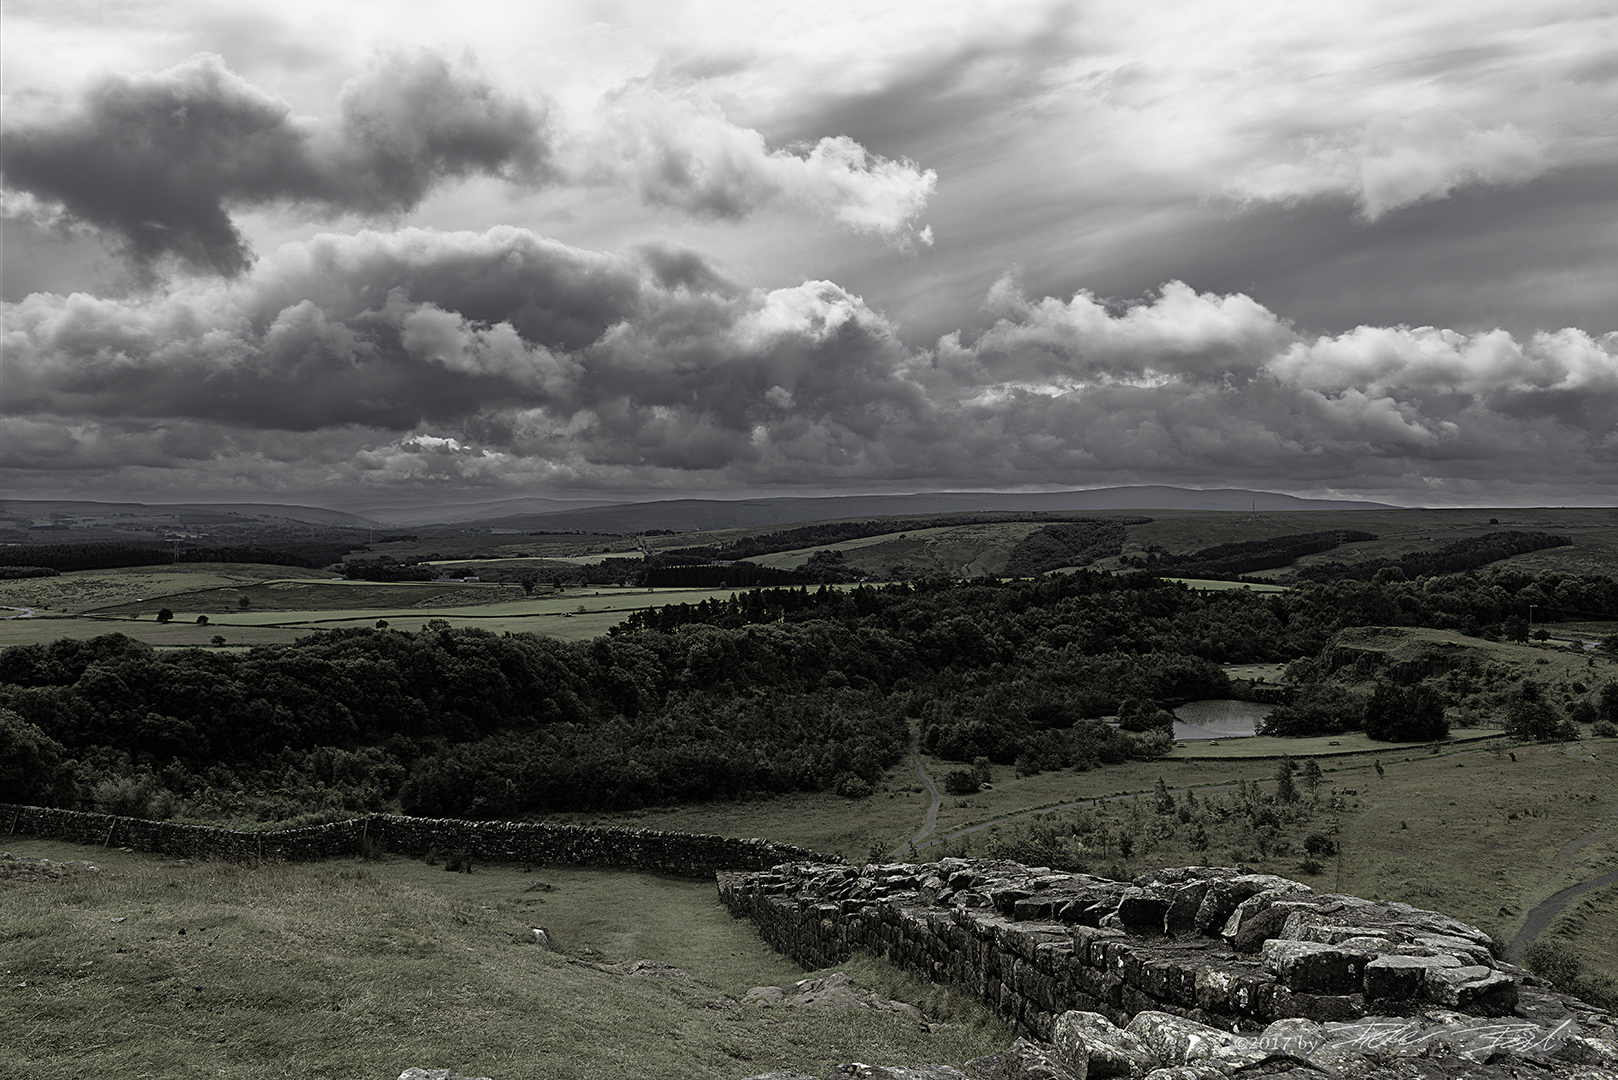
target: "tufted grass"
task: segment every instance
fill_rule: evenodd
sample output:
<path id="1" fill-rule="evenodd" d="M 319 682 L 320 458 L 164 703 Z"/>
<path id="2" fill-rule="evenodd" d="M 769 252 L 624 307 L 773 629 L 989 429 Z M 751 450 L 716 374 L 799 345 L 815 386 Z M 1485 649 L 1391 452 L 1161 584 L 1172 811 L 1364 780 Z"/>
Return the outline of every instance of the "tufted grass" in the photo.
<path id="1" fill-rule="evenodd" d="M 52 881 L 0 880 L 0 1055 L 13 1075 L 41 1078 L 332 1077 L 392 1079 L 409 1066 L 442 1067 L 502 1080 L 636 1076 L 734 1078 L 779 1069 L 822 1075 L 836 1064 L 862 1057 L 897 1063 L 957 1062 L 1005 1048 L 1011 1034 L 971 1000 L 915 983 L 885 965 L 864 960 L 845 967 L 858 981 L 931 1009 L 951 1024 L 932 1034 L 900 1018 L 864 1010 L 714 1009 L 708 1004 L 756 985 L 783 985 L 806 976 L 720 907 L 712 884 L 628 873 L 487 867 L 456 875 L 403 858 L 262 867 L 186 862 L 10 837 L 2 844 L 15 855 L 92 859 L 105 870 Z M 660 959 L 691 972 L 692 981 L 623 977 L 578 962 Z M 556 951 L 531 944 L 534 922 L 552 929 Z M 554 888 L 528 891 L 537 880 Z"/>

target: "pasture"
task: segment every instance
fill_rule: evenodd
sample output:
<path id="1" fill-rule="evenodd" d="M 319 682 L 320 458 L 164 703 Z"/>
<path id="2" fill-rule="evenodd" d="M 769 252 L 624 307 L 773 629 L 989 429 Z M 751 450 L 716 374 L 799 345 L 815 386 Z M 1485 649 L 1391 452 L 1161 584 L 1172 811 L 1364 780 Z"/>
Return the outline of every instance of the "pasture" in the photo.
<path id="1" fill-rule="evenodd" d="M 807 976 L 719 906 L 713 883 L 632 873 L 487 865 L 461 875 L 400 857 L 257 867 L 183 861 L 11 837 L 4 848 L 17 856 L 92 860 L 104 870 L 36 881 L 16 863 L 0 861 L 0 901 L 8 915 L 0 949 L 7 1023 L 0 1025 L 0 1054 L 14 1073 L 49 1080 L 95 1075 L 141 1078 L 222 1077 L 249 1080 L 302 1076 L 395 1076 L 410 1066 L 447 1067 L 469 1075 L 554 1077 L 663 1076 L 724 1078 L 784 1069 L 820 1075 L 860 1054 L 915 1065 L 999 1052 L 1012 1035 L 966 996 L 915 982 L 888 966 L 865 960 L 843 967 L 861 984 L 916 1005 L 948 1025 L 932 1032 L 898 1016 L 865 1009 L 786 1010 L 735 1004 L 754 985 L 787 985 Z M 632 978 L 590 964 L 657 959 L 688 972 L 687 978 Z M 534 924 L 552 931 L 553 949 L 535 944 Z"/>
<path id="2" fill-rule="evenodd" d="M 394 630 L 417 632 L 436 619 L 455 627 L 479 627 L 497 633 L 536 632 L 572 641 L 600 636 L 632 612 L 649 607 L 727 598 L 736 590 L 592 586 L 558 590 L 543 586 L 529 598 L 518 585 L 443 582 L 386 584 L 342 580 L 321 572 L 227 565 L 152 568 L 152 572 L 88 571 L 0 584 L 31 587 L 0 590 L 0 604 L 32 608 L 46 617 L 0 619 L 0 647 L 118 632 L 159 647 L 209 646 L 217 635 L 229 646 L 286 644 L 317 630 L 372 627 L 381 620 Z M 165 607 L 174 614 L 170 623 L 157 623 L 156 614 Z"/>

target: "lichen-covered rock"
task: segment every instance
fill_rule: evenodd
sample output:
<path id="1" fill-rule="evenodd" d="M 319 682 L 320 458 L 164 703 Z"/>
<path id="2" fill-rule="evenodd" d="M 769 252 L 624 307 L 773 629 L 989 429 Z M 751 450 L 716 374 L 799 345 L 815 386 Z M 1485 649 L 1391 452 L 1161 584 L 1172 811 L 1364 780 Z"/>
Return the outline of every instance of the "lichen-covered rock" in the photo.
<path id="1" fill-rule="evenodd" d="M 1424 977 L 1423 988 L 1428 999 L 1436 1003 L 1486 1016 L 1508 1015 L 1515 1008 L 1517 1001 L 1517 983 L 1507 975 L 1482 966 L 1430 968 Z"/>
<path id="2" fill-rule="evenodd" d="M 1312 910 L 1312 893 L 1307 886 L 1294 882 L 1288 882 L 1284 885 L 1257 893 L 1242 902 L 1231 915 L 1220 935 L 1239 952 L 1256 952 L 1267 939 L 1280 936 L 1289 918 L 1302 910 Z"/>
<path id="3" fill-rule="evenodd" d="M 1292 992 L 1333 995 L 1354 993 L 1361 991 L 1366 958 L 1364 954 L 1322 943 L 1276 939 L 1264 941 L 1261 952 L 1263 963 Z"/>
<path id="4" fill-rule="evenodd" d="M 1072 1068 L 1052 1051 L 1020 1037 L 1001 1055 L 991 1075 L 991 1080 L 1087 1080 L 1087 1064 L 1077 1069 Z"/>
<path id="5" fill-rule="evenodd" d="M 1120 1028 L 1098 1013 L 1074 1010 L 1064 1013 L 1054 1023 L 1053 1040 L 1059 1058 L 1077 1073 L 1083 1067 L 1091 1080 L 1103 1080 L 1108 1077 L 1142 1077 L 1160 1063 L 1151 1051 L 1139 1038 Z"/>
<path id="6" fill-rule="evenodd" d="M 934 1065 L 915 1067 L 895 1066 L 891 1067 L 873 1066 L 857 1062 L 834 1067 L 823 1080 L 973 1080 L 967 1074 L 952 1066 Z"/>
<path id="7" fill-rule="evenodd" d="M 1363 973 L 1363 991 L 1367 999 L 1381 999 L 1404 1000 L 1421 997 L 1427 973 L 1433 969 L 1461 967 L 1460 962 L 1453 957 L 1440 956 L 1381 955 L 1367 961 Z"/>
<path id="8" fill-rule="evenodd" d="M 1191 1064 L 1213 1057 L 1236 1041 L 1237 1037 L 1231 1033 L 1181 1017 L 1153 1010 L 1139 1012 L 1132 1020 L 1125 1031 L 1144 1043 L 1161 1064 L 1173 1066 Z"/>
<path id="9" fill-rule="evenodd" d="M 1200 1065 L 1163 1067 L 1149 1072 L 1144 1080 L 1225 1080 L 1228 1074 L 1224 1067 L 1208 1064 L 1198 1064 Z"/>
<path id="10" fill-rule="evenodd" d="M 1268 1026 L 1257 1040 L 1260 1048 L 1273 1054 L 1304 1058 L 1321 1046 L 1327 1039 L 1325 1028 L 1321 1024 L 1306 1018 L 1289 1018 L 1276 1021 Z"/>
<path id="11" fill-rule="evenodd" d="M 1298 884 L 1272 875 L 1246 874 L 1212 880 L 1197 913 L 1194 922 L 1197 929 L 1210 936 L 1217 936 L 1230 917 L 1244 901 L 1262 892 Z"/>

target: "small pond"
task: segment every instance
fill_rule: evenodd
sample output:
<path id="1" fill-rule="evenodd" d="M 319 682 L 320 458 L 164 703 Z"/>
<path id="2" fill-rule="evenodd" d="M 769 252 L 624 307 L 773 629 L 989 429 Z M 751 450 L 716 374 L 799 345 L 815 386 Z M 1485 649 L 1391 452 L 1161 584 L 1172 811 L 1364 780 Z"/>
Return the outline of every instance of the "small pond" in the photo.
<path id="1" fill-rule="evenodd" d="M 1274 706 L 1265 704 L 1229 699 L 1211 699 L 1190 702 L 1175 709 L 1174 739 L 1181 741 L 1192 741 L 1247 737 L 1253 736 L 1260 721 L 1270 713 Z"/>

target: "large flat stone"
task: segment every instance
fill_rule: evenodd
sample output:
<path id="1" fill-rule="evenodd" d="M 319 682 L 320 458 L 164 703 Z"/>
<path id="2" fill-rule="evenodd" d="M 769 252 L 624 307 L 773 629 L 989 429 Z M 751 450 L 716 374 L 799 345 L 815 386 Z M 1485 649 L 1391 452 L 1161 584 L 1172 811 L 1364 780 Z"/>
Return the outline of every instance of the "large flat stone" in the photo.
<path id="1" fill-rule="evenodd" d="M 1367 960 L 1363 954 L 1316 942 L 1273 939 L 1265 941 L 1262 947 L 1262 958 L 1265 965 L 1289 990 L 1300 993 L 1333 995 L 1359 992 L 1362 986 L 1362 974 Z"/>
<path id="2" fill-rule="evenodd" d="M 1424 979 L 1424 993 L 1429 1001 L 1478 1015 L 1501 1016 L 1510 1014 L 1517 1004 L 1517 982 L 1511 976 L 1481 966 L 1429 969 Z"/>
<path id="3" fill-rule="evenodd" d="M 1421 998 L 1427 973 L 1429 970 L 1460 967 L 1459 961 L 1450 956 L 1424 956 L 1380 955 L 1367 962 L 1363 972 L 1363 989 L 1367 999 L 1386 1000 L 1405 1000 Z"/>

